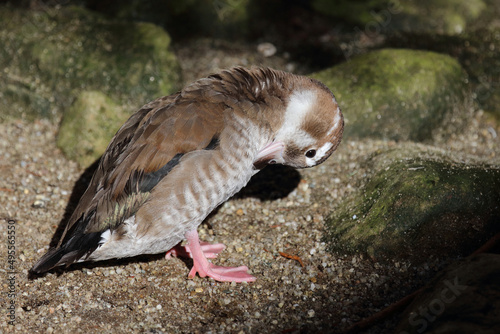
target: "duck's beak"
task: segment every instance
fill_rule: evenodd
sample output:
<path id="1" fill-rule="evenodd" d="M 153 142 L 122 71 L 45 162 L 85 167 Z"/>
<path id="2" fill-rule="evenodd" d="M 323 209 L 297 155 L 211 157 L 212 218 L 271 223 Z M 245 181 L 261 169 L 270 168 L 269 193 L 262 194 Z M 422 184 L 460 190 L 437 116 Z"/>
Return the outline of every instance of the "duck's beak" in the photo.
<path id="1" fill-rule="evenodd" d="M 284 160 L 283 156 L 285 145 L 281 142 L 272 142 L 260 150 L 257 155 L 255 159 L 253 165 L 254 163 L 255 168 L 260 169 L 264 168 L 268 164 L 283 164 Z"/>

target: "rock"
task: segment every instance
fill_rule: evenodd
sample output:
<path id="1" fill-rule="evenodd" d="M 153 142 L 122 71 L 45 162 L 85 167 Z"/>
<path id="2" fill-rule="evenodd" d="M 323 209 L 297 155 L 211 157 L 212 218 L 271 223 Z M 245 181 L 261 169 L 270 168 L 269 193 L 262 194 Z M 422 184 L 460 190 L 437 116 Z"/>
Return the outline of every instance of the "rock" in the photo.
<path id="1" fill-rule="evenodd" d="M 425 32 L 452 34 L 458 34 L 464 31 L 468 24 L 475 21 L 487 7 L 483 0 L 460 1 L 462 0 L 442 1 L 423 0 L 419 1 L 389 1 L 385 0 L 367 1 L 353 1 L 345 0 L 332 2 L 328 0 L 312 0 L 312 6 L 319 12 L 337 18 L 350 21 L 361 26 L 363 31 L 369 35 L 390 31 Z"/>
<path id="2" fill-rule="evenodd" d="M 0 118 L 57 118 L 68 109 L 81 91 L 98 91 L 106 95 L 131 112 L 153 98 L 171 93 L 179 88 L 180 80 L 180 70 L 175 57 L 169 50 L 170 38 L 163 29 L 148 23 L 133 23 L 110 21 L 95 13 L 76 7 L 46 8 L 42 11 L 16 9 L 3 5 L 0 8 L 0 20 L 3 24 L 0 28 L 0 71 L 2 78 L 0 82 Z"/>
<path id="3" fill-rule="evenodd" d="M 413 302 L 402 315 L 400 323 L 395 333 L 492 333 L 497 333 L 500 326 L 500 254 L 480 254 L 453 264 L 439 274 Z"/>
<path id="4" fill-rule="evenodd" d="M 331 213 L 326 220 L 328 241 L 333 250 L 344 253 L 361 252 L 379 260 L 390 258 L 409 259 L 414 263 L 422 263 L 430 257 L 441 257 L 467 255 L 500 229 L 498 223 L 500 216 L 500 170 L 496 167 L 467 165 L 457 161 L 440 150 L 427 146 L 411 144 L 402 144 L 397 148 L 377 153 L 366 160 L 362 169 L 369 171 L 366 184 L 341 204 L 339 209 Z"/>
<path id="5" fill-rule="evenodd" d="M 123 123 L 128 119 L 129 115 L 126 111 L 104 94 L 96 91 L 83 91 L 79 95 L 74 103 L 65 114 L 60 126 L 57 140 L 57 144 L 64 152 L 67 157 L 77 161 L 82 167 L 86 167 L 92 164 L 104 152 L 112 137 Z"/>
<path id="6" fill-rule="evenodd" d="M 500 26 L 496 27 L 482 28 L 455 36 L 437 35 L 407 34 L 398 34 L 387 39 L 385 44 L 391 47 L 417 49 L 424 49 L 450 55 L 459 60 L 461 64 L 468 74 L 470 87 L 474 98 L 481 108 L 495 117 L 497 121 L 500 121 L 500 58 L 499 54 L 500 46 Z M 496 17 L 500 16 L 500 5 L 497 12 Z M 489 25 L 487 20 L 484 25 Z"/>
<path id="7" fill-rule="evenodd" d="M 456 60 L 448 56 L 431 52 L 396 49 L 384 49 L 362 55 L 323 71 L 312 74 L 311 76 L 325 83 L 335 94 L 345 117 L 345 130 L 344 135 L 346 139 L 368 137 L 399 140 L 410 140 L 421 141 L 431 139 L 433 130 L 443 126 L 443 120 L 455 111 L 461 113 L 468 104 L 468 96 L 464 93 L 466 88 L 466 74 Z"/>
<path id="8" fill-rule="evenodd" d="M 266 42 L 264 43 L 260 43 L 257 47 L 258 52 L 264 56 L 265 57 L 270 57 L 276 54 L 277 50 L 276 45 L 275 47 L 272 43 Z"/>

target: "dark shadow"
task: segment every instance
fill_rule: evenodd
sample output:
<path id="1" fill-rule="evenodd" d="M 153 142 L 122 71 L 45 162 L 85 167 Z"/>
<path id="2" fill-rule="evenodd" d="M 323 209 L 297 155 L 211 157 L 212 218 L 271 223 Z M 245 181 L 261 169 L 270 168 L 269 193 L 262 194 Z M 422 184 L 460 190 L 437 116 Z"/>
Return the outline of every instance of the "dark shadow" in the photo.
<path id="1" fill-rule="evenodd" d="M 293 191 L 298 185 L 301 179 L 300 173 L 293 168 L 287 166 L 277 165 L 270 165 L 265 168 L 255 175 L 246 186 L 238 193 L 233 197 L 241 199 L 252 197 L 263 201 L 274 200 L 285 197 Z M 98 166 L 100 159 L 98 159 L 84 171 L 74 185 L 70 198 L 58 227 L 51 240 L 50 247 L 56 247 L 65 228 L 69 220 L 81 197 L 87 188 Z M 132 263 L 153 261 L 165 256 L 162 254 L 156 254 L 154 255 L 143 255 L 131 258 L 118 259 L 95 262 L 86 262 L 73 264 L 68 267 L 58 267 L 48 271 L 60 275 L 65 272 L 79 270 L 83 268 L 108 267 Z M 46 275 L 44 274 L 35 274 L 30 272 L 27 278 L 32 279 Z M 192 266 L 192 259 L 182 259 L 188 267 Z M 209 216 L 209 217 L 217 213 L 219 209 L 218 206 Z"/>
<path id="2" fill-rule="evenodd" d="M 269 165 L 252 177 L 249 183 L 239 192 L 233 198 L 256 198 L 262 201 L 270 200 L 274 200 L 288 196 L 298 185 L 301 179 L 300 173 L 295 169 L 291 167 L 280 165 Z"/>
<path id="3" fill-rule="evenodd" d="M 50 247 L 56 247 L 63 232 L 70 218 L 80 199 L 89 185 L 93 175 L 99 165 L 100 157 L 93 164 L 86 168 L 79 178 L 75 183 L 63 216 L 55 233 L 50 243 Z"/>

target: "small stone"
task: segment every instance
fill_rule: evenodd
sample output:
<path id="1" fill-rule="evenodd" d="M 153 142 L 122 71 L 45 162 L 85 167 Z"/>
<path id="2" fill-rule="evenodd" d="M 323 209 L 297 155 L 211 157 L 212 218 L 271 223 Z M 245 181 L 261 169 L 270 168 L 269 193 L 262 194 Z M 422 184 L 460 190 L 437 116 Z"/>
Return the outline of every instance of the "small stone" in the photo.
<path id="1" fill-rule="evenodd" d="M 312 310 L 309 310 L 307 314 L 309 318 L 311 318 L 315 316 L 315 311 L 311 309 Z"/>
<path id="2" fill-rule="evenodd" d="M 35 201 L 32 205 L 33 208 L 43 208 L 45 206 L 45 202 L 41 200 L 35 200 Z"/>
<path id="3" fill-rule="evenodd" d="M 195 292 L 198 293 L 202 293 L 204 291 L 202 287 L 199 287 L 195 289 Z"/>
<path id="4" fill-rule="evenodd" d="M 276 54 L 277 50 L 277 49 L 272 43 L 266 42 L 264 43 L 260 43 L 257 47 L 258 52 L 265 57 L 270 57 Z"/>

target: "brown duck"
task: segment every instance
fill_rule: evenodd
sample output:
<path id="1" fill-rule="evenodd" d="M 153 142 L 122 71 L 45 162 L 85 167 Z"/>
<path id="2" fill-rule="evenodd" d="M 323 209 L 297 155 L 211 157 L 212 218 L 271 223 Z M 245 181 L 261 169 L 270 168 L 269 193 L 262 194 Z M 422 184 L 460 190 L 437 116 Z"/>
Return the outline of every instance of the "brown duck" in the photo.
<path id="1" fill-rule="evenodd" d="M 39 274 L 58 266 L 85 261 L 96 261 L 167 252 L 167 258 L 173 255 L 191 256 L 194 264 L 189 276 L 208 276 L 219 281 L 254 281 L 255 277 L 248 274 L 245 266 L 233 268 L 216 266 L 206 259 L 215 257 L 225 246 L 221 244 L 212 245 L 199 242 L 197 228 L 211 211 L 245 186 L 252 176 L 268 164 L 282 164 L 299 168 L 312 167 L 326 160 L 339 145 L 343 131 L 343 117 L 334 96 L 326 86 L 314 79 L 265 68 L 234 68 L 196 81 L 177 93 L 148 103 L 130 117 L 114 137 L 103 155 L 89 186 L 72 215 L 57 246 L 49 250 L 33 267 L 31 272 Z M 185 239 L 188 244 L 183 247 L 174 247 Z"/>

